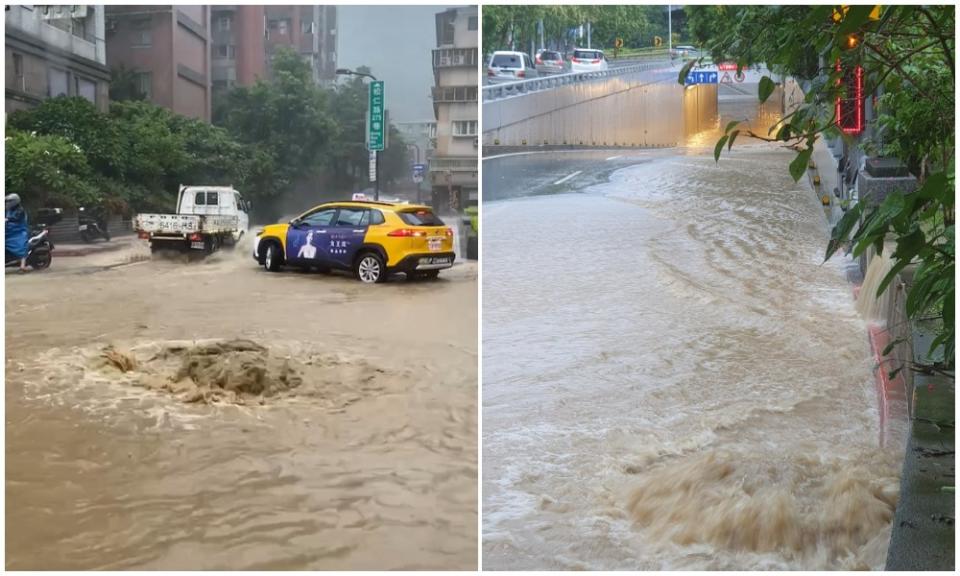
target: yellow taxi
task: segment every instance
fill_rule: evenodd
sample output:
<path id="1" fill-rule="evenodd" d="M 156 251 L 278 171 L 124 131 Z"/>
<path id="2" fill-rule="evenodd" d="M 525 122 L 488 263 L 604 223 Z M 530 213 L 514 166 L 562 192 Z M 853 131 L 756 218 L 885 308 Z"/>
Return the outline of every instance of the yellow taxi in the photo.
<path id="1" fill-rule="evenodd" d="M 361 281 L 367 283 L 384 282 L 391 273 L 402 272 L 410 278 L 436 278 L 440 270 L 452 267 L 454 262 L 453 232 L 428 206 L 374 201 L 343 201 L 320 204 L 286 223 L 268 225 L 255 235 L 253 258 L 268 271 L 279 271 L 283 265 L 308 268 L 349 270 Z"/>

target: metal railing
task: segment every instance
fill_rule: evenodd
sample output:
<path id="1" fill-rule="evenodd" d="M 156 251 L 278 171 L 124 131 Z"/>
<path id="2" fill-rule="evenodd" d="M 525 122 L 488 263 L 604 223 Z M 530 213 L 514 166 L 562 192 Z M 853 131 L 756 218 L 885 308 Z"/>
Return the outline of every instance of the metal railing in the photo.
<path id="1" fill-rule="evenodd" d="M 546 76 L 525 80 L 492 84 L 482 87 L 482 102 L 488 102 L 530 93 L 554 89 L 561 86 L 580 83 L 597 79 L 613 77 L 654 70 L 671 68 L 672 64 L 668 59 L 661 61 L 641 63 L 607 69 L 599 71 L 581 72 L 573 72 Z"/>

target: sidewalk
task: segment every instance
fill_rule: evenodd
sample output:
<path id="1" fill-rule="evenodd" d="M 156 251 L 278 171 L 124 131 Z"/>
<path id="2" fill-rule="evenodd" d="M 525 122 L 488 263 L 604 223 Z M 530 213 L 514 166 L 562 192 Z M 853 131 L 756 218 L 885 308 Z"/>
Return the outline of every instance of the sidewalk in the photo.
<path id="1" fill-rule="evenodd" d="M 105 241 L 101 239 L 96 240 L 90 243 L 76 242 L 78 243 L 63 243 L 55 242 L 53 253 L 55 257 L 77 257 L 119 250 L 133 246 L 139 239 L 137 235 L 133 234 L 124 234 L 120 236 L 112 237 L 110 241 Z"/>

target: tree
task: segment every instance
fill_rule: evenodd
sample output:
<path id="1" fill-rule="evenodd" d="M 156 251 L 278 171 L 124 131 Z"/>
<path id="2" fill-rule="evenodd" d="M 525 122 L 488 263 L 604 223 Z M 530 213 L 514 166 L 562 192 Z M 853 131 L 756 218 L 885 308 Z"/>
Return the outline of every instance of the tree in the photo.
<path id="1" fill-rule="evenodd" d="M 328 95 L 313 82 L 310 65 L 291 49 L 281 49 L 272 57 L 273 82 L 260 80 L 252 87 L 238 87 L 226 94 L 218 109 L 219 120 L 230 136 L 246 148 L 249 156 L 245 178 L 249 197 L 265 199 L 276 198 L 291 191 L 297 183 L 317 173 L 339 132 L 337 124 L 331 116 L 328 104 Z"/>
<path id="2" fill-rule="evenodd" d="M 7 192 L 19 194 L 25 207 L 29 210 L 50 206 L 71 207 L 95 202 L 98 198 L 95 189 L 88 183 L 92 172 L 80 148 L 65 137 L 53 135 L 43 135 L 14 129 L 8 130 L 5 142 L 5 188 Z"/>
<path id="3" fill-rule="evenodd" d="M 111 77 L 109 91 L 110 101 L 137 100 L 145 100 L 147 95 L 140 90 L 138 74 L 136 70 L 126 68 L 126 66 L 122 64 L 118 67 L 111 69 Z"/>
<path id="4" fill-rule="evenodd" d="M 873 245 L 879 253 L 888 235 L 896 240 L 892 269 L 879 287 L 878 296 L 905 267 L 915 262 L 917 268 L 906 306 L 911 319 L 936 311 L 943 325 L 931 349 L 944 345 L 947 367 L 954 365 L 954 259 L 955 121 L 954 6 L 884 6 L 878 20 L 871 17 L 874 6 L 851 6 L 842 12 L 831 6 L 687 6 L 691 32 L 711 51 L 714 61 L 734 60 L 740 67 L 765 62 L 775 73 L 797 77 L 808 86 L 804 103 L 765 135 L 741 130 L 739 121 L 729 123 L 714 152 L 718 160 L 724 146 L 729 150 L 741 131 L 761 140 L 786 143 L 798 152 L 789 170 L 796 181 L 804 174 L 816 140 L 823 135 L 846 138 L 835 126 L 835 98 L 848 95 L 841 81 L 842 69 L 861 65 L 866 72 L 864 94 L 881 92 L 879 124 L 882 128 L 882 142 L 865 142 L 864 146 L 901 159 L 919 179 L 920 189 L 912 194 L 890 194 L 880 206 L 854 205 L 835 226 L 826 250 L 826 260 L 850 241 L 855 257 Z M 759 86 L 759 99 L 764 102 L 777 88 L 773 79 L 764 76 Z M 683 68 L 677 82 L 682 82 L 693 61 Z"/>

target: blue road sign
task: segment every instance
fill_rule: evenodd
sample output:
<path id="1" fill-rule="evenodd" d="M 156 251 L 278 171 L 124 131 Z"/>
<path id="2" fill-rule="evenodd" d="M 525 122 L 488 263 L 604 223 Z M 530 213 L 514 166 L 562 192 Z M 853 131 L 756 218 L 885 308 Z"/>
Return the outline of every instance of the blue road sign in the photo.
<path id="1" fill-rule="evenodd" d="M 413 173 L 416 177 L 417 174 L 422 175 L 426 172 L 427 166 L 426 164 L 413 164 Z"/>
<path id="2" fill-rule="evenodd" d="M 701 84 L 718 84 L 718 71 L 689 71 L 684 84 L 690 85 Z"/>

